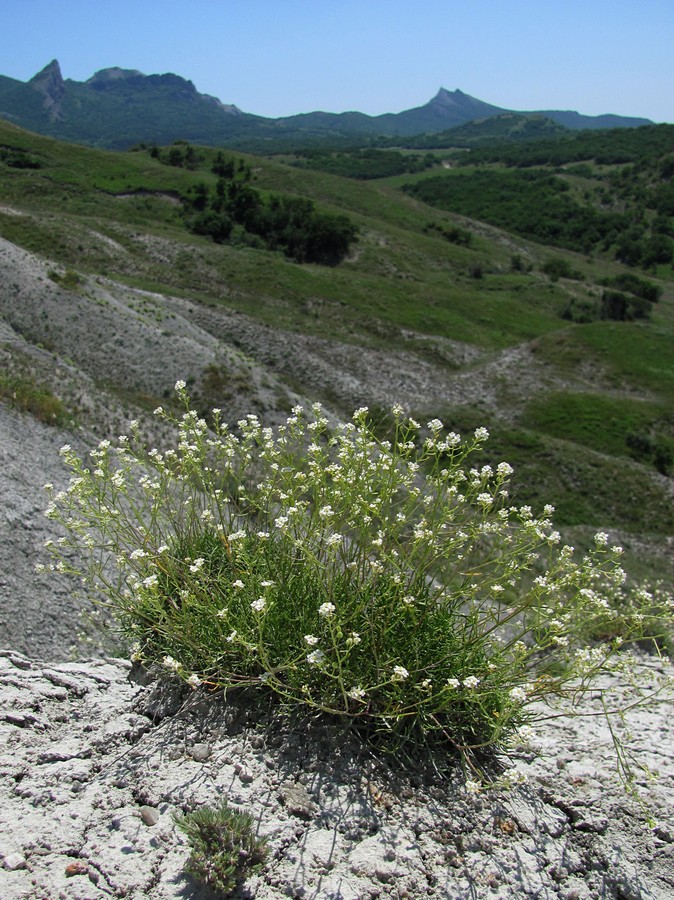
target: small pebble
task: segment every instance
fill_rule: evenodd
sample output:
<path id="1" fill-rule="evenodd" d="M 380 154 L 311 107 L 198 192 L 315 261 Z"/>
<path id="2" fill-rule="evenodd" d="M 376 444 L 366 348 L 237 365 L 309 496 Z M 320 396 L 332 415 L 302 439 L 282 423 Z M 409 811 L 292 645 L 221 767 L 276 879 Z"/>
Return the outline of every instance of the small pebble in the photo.
<path id="1" fill-rule="evenodd" d="M 65 876 L 69 878 L 75 876 L 88 874 L 88 868 L 86 864 L 80 861 L 76 861 L 67 865 L 65 869 Z"/>
<path id="2" fill-rule="evenodd" d="M 154 826 L 159 820 L 160 815 L 157 809 L 148 805 L 140 806 L 140 813 L 142 821 L 149 827 Z"/>
<path id="3" fill-rule="evenodd" d="M 211 749 L 209 745 L 205 743 L 197 743 L 192 748 L 190 752 L 192 759 L 198 762 L 203 762 L 209 759 L 211 754 Z"/>
<path id="4" fill-rule="evenodd" d="M 25 857 L 21 854 L 17 852 L 14 852 L 5 857 L 3 864 L 5 870 L 14 871 L 26 868 L 27 864 Z"/>

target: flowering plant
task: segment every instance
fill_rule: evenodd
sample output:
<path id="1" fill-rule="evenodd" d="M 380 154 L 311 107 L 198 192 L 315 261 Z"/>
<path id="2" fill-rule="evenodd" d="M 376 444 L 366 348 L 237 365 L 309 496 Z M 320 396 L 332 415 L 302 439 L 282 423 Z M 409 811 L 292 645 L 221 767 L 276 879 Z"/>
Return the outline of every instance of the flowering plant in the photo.
<path id="1" fill-rule="evenodd" d="M 508 493 L 510 465 L 470 467 L 469 457 L 489 436 L 483 427 L 464 441 L 434 418 L 425 429 L 394 406 L 391 442 L 377 438 L 369 426 L 367 408 L 356 410 L 352 421 L 332 428 L 318 403 L 307 417 L 299 406 L 276 432 L 250 415 L 231 430 L 214 409 L 211 427 L 193 411 L 182 381 L 176 387 L 185 410 L 181 416 L 155 411 L 178 431 L 176 449 L 145 451 L 137 424 L 114 445 L 105 440 L 84 460 L 66 446 L 61 453 L 74 473 L 68 489 L 53 495 L 47 514 L 63 523 L 67 536 L 50 546 L 57 568 L 80 578 L 109 602 L 136 658 L 159 664 L 194 687 L 256 686 L 287 701 L 348 718 L 394 747 L 410 737 L 459 749 L 467 759 L 476 748 L 501 747 L 530 716 L 533 701 L 588 686 L 594 676 L 614 666 L 620 642 L 643 634 L 644 613 L 637 600 L 629 623 L 621 612 L 621 635 L 594 644 L 591 637 L 613 617 L 612 600 L 624 588 L 618 548 L 611 548 L 604 533 L 597 534 L 594 548 L 579 560 L 551 526 L 551 506 L 538 518 L 529 507 L 512 505 Z"/>

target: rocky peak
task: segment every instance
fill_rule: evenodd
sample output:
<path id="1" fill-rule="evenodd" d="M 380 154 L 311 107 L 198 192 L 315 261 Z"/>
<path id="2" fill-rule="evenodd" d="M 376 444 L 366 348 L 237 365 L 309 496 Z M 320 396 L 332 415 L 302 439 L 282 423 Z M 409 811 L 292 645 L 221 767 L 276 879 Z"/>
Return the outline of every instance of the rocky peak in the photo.
<path id="1" fill-rule="evenodd" d="M 468 97 L 458 89 L 453 92 L 441 87 L 440 89 L 431 102 L 433 106 L 445 108 L 453 108 L 461 104 Z"/>
<path id="2" fill-rule="evenodd" d="M 97 71 L 86 83 L 92 85 L 127 79 L 144 75 L 139 70 L 131 69 L 126 69 L 118 67 L 112 67 Z"/>
<path id="3" fill-rule="evenodd" d="M 51 121 L 58 118 L 62 101 L 65 93 L 65 85 L 58 60 L 54 59 L 28 82 L 31 87 L 43 96 L 43 106 L 48 111 Z"/>

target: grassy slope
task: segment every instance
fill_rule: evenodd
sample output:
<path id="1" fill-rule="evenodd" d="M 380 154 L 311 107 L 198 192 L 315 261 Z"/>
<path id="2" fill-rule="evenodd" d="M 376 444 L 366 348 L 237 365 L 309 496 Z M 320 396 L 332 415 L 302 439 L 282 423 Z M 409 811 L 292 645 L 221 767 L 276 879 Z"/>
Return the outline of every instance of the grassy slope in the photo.
<path id="1" fill-rule="evenodd" d="M 258 190 L 306 195 L 324 210 L 345 213 L 360 226 L 361 236 L 349 260 L 334 268 L 295 265 L 276 253 L 214 244 L 184 231 L 175 197 L 198 181 L 215 181 L 208 164 L 215 151 L 203 149 L 204 167 L 196 173 L 165 166 L 141 152 L 119 154 L 97 151 L 32 135 L 0 121 L 0 145 L 24 148 L 43 162 L 38 171 L 0 167 L 0 204 L 21 209 L 25 217 L 0 212 L 0 235 L 60 263 L 84 272 L 104 274 L 150 289 L 178 292 L 209 304 L 223 303 L 277 327 L 360 344 L 433 353 L 433 339 L 440 337 L 466 342 L 490 353 L 528 342 L 555 382 L 549 391 L 509 409 L 510 386 L 496 385 L 504 406 L 493 430 L 492 455 L 511 460 L 522 472 L 517 499 L 557 503 L 563 524 L 607 526 L 662 535 L 672 532 L 671 484 L 650 465 L 628 461 L 624 436 L 634 428 L 674 439 L 671 411 L 674 405 L 674 305 L 670 272 L 662 272 L 665 292 L 649 323 L 598 322 L 573 326 L 558 317 L 570 295 L 588 297 L 598 292 L 597 281 L 623 269 L 612 261 L 545 247 L 428 207 L 399 191 L 399 184 L 411 176 L 364 183 L 292 168 L 264 158 L 249 157 Z M 423 229 L 430 223 L 455 223 L 474 232 L 471 247 L 457 246 Z M 550 257 L 566 258 L 585 280 L 551 282 L 539 269 Z M 463 428 L 485 423 L 468 407 L 432 411 Z M 512 254 L 518 253 L 533 267 L 529 273 L 509 271 Z M 585 387 L 559 391 L 559 379 L 578 383 L 580 375 Z M 414 345 L 402 339 L 401 328 L 421 334 Z M 419 412 L 428 413 L 420 397 Z"/>

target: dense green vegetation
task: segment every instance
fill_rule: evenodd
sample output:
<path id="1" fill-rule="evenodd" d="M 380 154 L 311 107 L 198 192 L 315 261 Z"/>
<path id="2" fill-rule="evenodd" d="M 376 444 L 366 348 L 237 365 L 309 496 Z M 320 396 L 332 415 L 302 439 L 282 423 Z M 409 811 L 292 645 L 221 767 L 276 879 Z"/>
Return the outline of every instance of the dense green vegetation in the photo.
<path id="1" fill-rule="evenodd" d="M 398 151 L 369 148 L 335 151 L 328 148 L 301 151 L 293 164 L 300 168 L 314 169 L 346 177 L 366 180 L 382 178 L 409 173 L 418 173 L 435 165 L 435 159 L 430 153 L 424 156 L 405 154 Z"/>
<path id="2" fill-rule="evenodd" d="M 453 157 L 453 170 L 407 183 L 406 190 L 428 204 L 486 221 L 540 242 L 593 254 L 609 254 L 628 266 L 654 270 L 671 263 L 674 252 L 674 193 L 670 179 L 674 171 L 674 126 L 646 126 L 642 128 L 580 133 L 547 141 L 512 142 L 474 150 Z"/>
<path id="3" fill-rule="evenodd" d="M 282 251 L 287 257 L 297 262 L 336 265 L 346 256 L 358 230 L 346 216 L 331 215 L 318 212 L 313 202 L 307 198 L 272 195 L 266 198 L 250 185 L 251 171 L 245 163 L 236 169 L 232 160 L 227 161 L 219 152 L 211 170 L 220 177 L 212 191 L 205 182 L 199 182 L 183 197 L 185 222 L 193 233 L 210 237 L 217 243 L 225 243 L 235 238 L 241 243 L 243 237 L 248 246 Z"/>
<path id="4" fill-rule="evenodd" d="M 648 194 L 637 194 L 628 211 L 618 211 L 618 204 L 607 206 L 594 202 L 587 191 L 581 196 L 569 180 L 546 170 L 532 169 L 511 171 L 500 168 L 470 168 L 425 178 L 406 185 L 404 190 L 428 204 L 460 214 L 483 220 L 536 241 L 585 253 L 609 252 L 626 265 L 648 268 L 671 262 L 674 252 L 672 216 L 663 204 L 664 194 L 652 188 Z M 618 192 L 624 209 L 628 191 L 624 189 Z M 661 215 L 655 219 L 647 210 L 648 206 Z M 638 205 L 642 200 L 646 207 Z"/>
<path id="5" fill-rule="evenodd" d="M 674 149 L 674 125 L 647 125 L 639 128 L 623 128 L 560 134 L 552 140 L 501 143 L 473 150 L 465 161 L 472 165 L 495 163 L 521 167 L 542 166 L 559 166 L 591 160 L 598 165 L 636 164 L 643 166 L 658 162 L 670 156 Z"/>
<path id="6" fill-rule="evenodd" d="M 542 172 L 516 172 L 479 169 L 457 173 L 448 173 L 427 178 L 406 186 L 406 190 L 415 197 L 429 204 L 464 215 L 483 220 L 543 243 L 588 253 L 600 244 L 610 246 L 628 226 L 628 218 L 617 213 L 601 212 L 580 203 L 574 198 L 568 184 L 556 176 Z"/>

